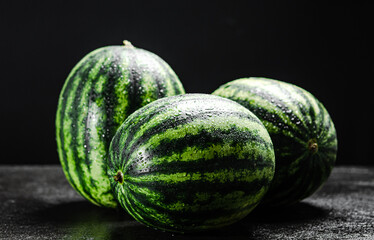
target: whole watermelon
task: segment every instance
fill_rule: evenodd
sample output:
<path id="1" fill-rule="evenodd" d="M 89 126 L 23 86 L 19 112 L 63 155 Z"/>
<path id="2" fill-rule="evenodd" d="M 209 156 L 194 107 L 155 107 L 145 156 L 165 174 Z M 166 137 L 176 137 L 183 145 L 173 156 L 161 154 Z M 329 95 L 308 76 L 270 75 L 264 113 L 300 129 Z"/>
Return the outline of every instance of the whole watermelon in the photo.
<path id="1" fill-rule="evenodd" d="M 56 135 L 59 158 L 64 172 L 69 183 L 85 198 L 97 205 L 108 207 L 116 207 L 117 204 L 112 193 L 106 173 L 106 160 L 111 139 L 119 126 L 130 114 L 139 108 L 159 98 L 185 93 L 183 87 L 177 76 L 166 62 L 156 55 L 148 51 L 133 47 L 128 41 L 124 41 L 124 46 L 107 46 L 93 51 L 84 57 L 72 70 L 67 78 L 60 94 L 56 117 Z"/>
<path id="2" fill-rule="evenodd" d="M 293 204 L 311 195 L 326 181 L 335 163 L 337 152 L 337 137 L 333 122 L 324 106 L 312 94 L 301 88 L 291 84 L 272 79 L 251 77 L 236 80 L 226 83 L 212 93 L 236 101 L 254 113 L 262 122 L 268 131 L 273 141 L 276 161 L 276 167 L 274 179 L 268 192 L 263 201 L 264 204 L 276 206 Z"/>
<path id="3" fill-rule="evenodd" d="M 108 165 L 108 176 L 118 201 L 127 212 L 140 222 L 157 229 L 178 232 L 191 232 L 217 228 L 231 224 L 245 217 L 260 201 L 266 192 L 274 175 L 274 152 L 270 136 L 258 118 L 247 109 L 231 100 L 207 94 L 187 94 L 157 100 L 138 110 L 128 117 L 118 130 L 110 145 Z"/>

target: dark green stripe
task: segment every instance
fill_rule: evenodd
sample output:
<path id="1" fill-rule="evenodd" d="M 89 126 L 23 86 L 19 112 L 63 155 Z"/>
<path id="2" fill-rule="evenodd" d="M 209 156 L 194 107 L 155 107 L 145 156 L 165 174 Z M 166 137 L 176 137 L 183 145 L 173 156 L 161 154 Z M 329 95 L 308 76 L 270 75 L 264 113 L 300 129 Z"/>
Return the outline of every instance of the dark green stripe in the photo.
<path id="1" fill-rule="evenodd" d="M 75 107 L 79 108 L 83 107 L 86 105 L 89 109 L 90 103 L 91 102 L 96 102 L 96 99 L 102 97 L 99 95 L 101 94 L 96 92 L 94 87 L 91 86 L 94 86 L 98 81 L 100 76 L 107 74 L 107 69 L 103 69 L 102 66 L 99 71 L 95 77 L 93 78 L 89 78 L 89 73 L 83 77 L 87 79 L 86 82 L 87 82 L 86 87 L 90 89 L 89 93 L 88 91 L 86 102 L 81 102 Z M 89 150 L 90 152 L 92 148 L 90 141 L 91 141 L 90 131 L 87 131 L 88 127 L 87 125 L 89 120 L 88 118 L 88 114 L 86 115 L 84 119 L 84 124 L 77 121 L 75 123 L 77 126 L 77 130 L 79 125 L 80 126 L 84 128 L 84 145 L 86 145 L 85 152 L 85 158 L 84 160 L 87 166 L 88 166 L 92 163 L 88 157 Z M 90 70 L 96 68 L 94 67 L 98 64 L 96 62 L 90 62 Z M 78 100 L 81 98 L 85 99 L 81 96 L 81 92 L 77 92 L 76 95 L 76 99 Z M 101 57 L 103 58 L 105 57 L 104 52 Z M 78 113 L 80 112 L 79 110 Z"/>
<path id="2" fill-rule="evenodd" d="M 168 100 L 158 101 L 147 105 L 138 110 L 128 118 L 127 117 L 126 121 L 118 131 L 118 132 L 114 137 L 112 141 L 112 145 L 115 155 L 110 159 L 114 160 L 121 161 L 121 159 L 128 159 L 123 157 L 128 153 L 123 151 L 118 151 L 121 149 L 129 146 L 130 142 L 132 141 L 135 134 L 140 128 L 142 126 L 150 121 L 154 118 L 170 109 L 171 105 L 179 99 L 175 97 L 169 97 Z M 120 144 L 123 135 L 127 133 L 128 135 L 125 142 L 122 147 Z M 136 122 L 129 130 L 128 126 L 130 124 L 134 122 Z M 117 157 L 117 153 L 122 153 L 122 157 Z M 151 112 L 145 116 L 144 114 L 145 112 Z M 195 98 L 196 100 L 199 98 Z"/>
<path id="3" fill-rule="evenodd" d="M 186 204 L 191 205 L 195 204 L 195 193 L 207 193 L 210 197 L 205 202 L 205 204 L 210 204 L 214 199 L 217 193 L 223 196 L 238 191 L 242 191 L 245 196 L 255 196 L 264 186 L 268 186 L 270 182 L 269 179 L 260 179 L 249 183 L 231 182 L 230 184 L 224 183 L 220 184 L 216 183 L 202 182 L 201 181 L 195 182 L 186 182 L 170 185 L 168 187 L 158 184 L 150 184 L 146 183 L 150 190 L 161 193 L 163 195 L 162 204 L 168 205 L 180 201 Z M 154 204 L 146 195 L 135 192 L 127 188 L 136 199 L 147 207 L 154 209 L 159 212 L 170 214 L 182 214 L 178 211 L 165 209 L 157 205 L 158 203 Z M 205 215 L 212 210 L 205 211 L 203 210 L 195 213 L 186 211 L 182 213 L 185 216 L 191 215 L 187 218 L 197 220 L 196 216 L 190 216 L 197 214 L 203 214 L 205 219 Z M 219 211 L 216 216 L 226 216 Z M 221 208 L 224 206 L 219 205 L 216 210 L 220 209 L 220 210 L 225 211 Z M 146 185 L 140 184 L 143 188 Z M 204 201 L 199 203 L 203 205 Z M 183 188 L 183 192 L 179 191 Z M 240 202 L 240 199 L 235 200 Z M 195 190 L 199 188 L 199 191 Z"/>
<path id="4" fill-rule="evenodd" d="M 78 112 L 71 110 L 76 109 L 77 101 L 80 99 L 77 96 L 77 92 L 79 93 L 81 91 L 82 87 L 87 81 L 80 81 L 77 86 L 76 92 L 72 92 L 68 87 L 65 92 L 66 94 L 63 100 L 67 101 L 69 97 L 74 97 L 74 99 L 70 106 L 65 106 L 63 114 L 61 120 L 61 126 L 63 131 L 64 125 L 64 118 L 67 113 L 72 120 L 72 124 L 70 127 L 71 131 L 62 135 L 67 134 L 71 135 L 72 139 L 71 145 L 71 149 L 73 153 L 74 159 L 67 159 L 66 152 L 63 150 L 65 157 L 64 161 L 66 169 L 65 170 L 68 174 L 73 186 L 77 189 L 79 189 L 78 185 L 73 180 L 71 176 L 72 172 L 69 168 L 69 162 L 74 161 L 76 167 L 78 167 L 79 160 L 77 159 L 76 142 L 76 138 L 78 126 L 76 120 L 78 116 Z M 77 80 L 75 79 L 82 77 L 83 79 L 82 72 L 86 73 L 90 70 L 87 64 L 88 61 L 91 57 L 86 61 L 82 62 L 79 68 L 69 80 L 68 82 L 72 84 L 74 83 L 77 84 Z M 79 181 L 79 185 L 82 185 L 82 179 L 78 177 Z M 64 137 L 65 136 L 61 137 L 62 143 L 64 138 Z M 79 173 L 79 168 L 78 168 L 78 175 L 83 175 Z M 70 108 L 66 110 L 66 107 Z"/>
<path id="5" fill-rule="evenodd" d="M 90 79 L 90 89 L 86 103 L 81 103 L 80 106 L 85 104 L 89 106 L 91 101 L 95 103 L 98 99 L 102 98 L 106 98 L 102 107 L 103 109 L 102 113 L 107 114 L 106 119 L 103 123 L 102 127 L 104 132 L 101 132 L 97 129 L 101 140 L 105 144 L 105 149 L 109 149 L 110 140 L 113 135 L 117 127 L 113 119 L 113 112 L 114 106 L 112 105 L 118 104 L 114 89 L 116 81 L 121 80 L 121 73 L 117 67 L 121 61 L 120 55 L 115 52 L 111 52 L 110 60 L 110 64 L 105 64 L 105 67 L 102 66 L 96 76 Z M 88 123 L 87 115 L 86 117 L 84 131 L 85 134 L 84 145 L 86 145 L 85 152 L 85 157 L 84 161 L 88 167 L 91 165 L 92 159 L 89 158 L 89 151 L 96 151 L 92 145 L 91 141 L 90 130 L 87 125 Z M 97 177 L 90 174 L 89 176 L 86 176 L 86 183 L 92 188 L 96 189 L 98 188 L 97 184 L 103 184 L 96 181 Z M 101 76 L 107 76 L 102 92 L 106 93 L 104 97 L 102 93 L 97 92 L 94 86 L 99 82 Z M 94 61 L 91 66 L 91 70 L 95 68 L 97 64 L 102 64 L 98 61 Z M 109 57 L 107 52 L 101 57 Z M 93 196 L 95 200 L 100 196 Z M 105 172 L 105 168 L 101 171 Z M 99 117 L 105 117 L 104 115 Z M 96 124 L 95 128 L 98 128 Z M 104 159 L 107 156 L 103 156 Z M 89 78 L 88 74 L 86 77 Z M 87 191 L 87 193 L 91 191 Z"/>
<path id="6" fill-rule="evenodd" d="M 65 174 L 68 179 L 70 184 L 76 189 L 78 189 L 71 176 L 71 173 L 69 169 L 68 159 L 67 158 L 66 151 L 64 150 L 65 142 L 64 122 L 64 118 L 66 113 L 66 105 L 68 97 L 70 93 L 70 89 L 72 86 L 74 82 L 73 80 L 82 69 L 83 69 L 84 65 L 82 63 L 76 70 L 70 78 L 66 82 L 62 92 L 60 96 L 59 106 L 58 106 L 60 113 L 60 119 L 56 120 L 60 122 L 60 126 L 59 132 L 57 137 L 59 137 L 61 143 L 59 147 L 59 151 L 62 155 L 62 159 L 59 159 L 64 162 L 65 170 Z"/>
<path id="7" fill-rule="evenodd" d="M 68 96 L 71 92 L 70 90 L 74 81 L 74 80 L 77 76 L 77 75 L 81 73 L 82 69 L 87 68 L 86 62 L 90 62 L 94 56 L 90 55 L 88 55 L 86 60 L 82 61 L 79 63 L 78 63 L 77 67 L 70 77 L 68 77 L 62 91 L 61 96 L 64 99 L 61 101 L 59 101 L 59 108 L 64 109 L 65 112 L 67 102 L 67 98 Z M 60 115 L 63 116 L 65 116 L 65 114 Z"/>
<path id="8" fill-rule="evenodd" d="M 157 56 L 153 54 L 150 54 L 153 59 L 157 64 L 157 68 L 161 69 L 158 71 L 156 75 L 153 75 L 154 78 L 153 79 L 154 83 L 157 87 L 157 99 L 163 98 L 164 97 L 168 95 L 168 90 L 166 86 L 166 81 L 171 79 L 175 80 L 168 72 L 165 68 L 163 64 L 164 62 L 162 59 Z M 167 77 L 162 76 L 161 73 L 162 71 Z M 148 52 L 147 52 L 148 54 L 150 53 Z"/>
<path id="9" fill-rule="evenodd" d="M 145 218 L 148 216 L 148 212 L 147 214 L 142 207 L 138 207 L 136 203 L 140 201 L 135 202 L 132 198 L 126 196 L 122 196 L 122 194 L 119 199 L 121 199 L 122 203 L 122 205 L 125 204 L 130 212 L 131 215 L 136 219 L 142 222 L 144 222 L 140 219 L 138 219 L 137 214 L 140 215 Z M 136 197 L 133 193 L 133 191 L 129 188 L 125 188 L 124 191 L 126 191 L 129 196 L 131 194 L 135 199 Z"/>
<path id="10" fill-rule="evenodd" d="M 181 172 L 192 173 L 199 172 L 203 174 L 207 172 L 211 172 L 228 169 L 233 170 L 239 170 L 246 169 L 255 171 L 258 170 L 260 171 L 273 166 L 273 162 L 265 157 L 261 154 L 255 157 L 250 155 L 253 153 L 247 152 L 243 159 L 240 159 L 234 156 L 223 157 L 210 159 L 201 159 L 190 161 L 176 161 L 154 165 L 147 166 L 147 171 L 144 173 L 142 168 L 137 167 L 143 163 L 136 160 L 133 161 L 133 164 L 129 165 L 128 170 L 126 174 L 133 177 L 157 174 L 171 174 L 177 172 Z M 152 163 L 152 154 L 145 154 L 151 157 L 148 159 L 143 159 L 143 161 Z M 202 165 L 204 167 L 202 170 Z"/>
<path id="11" fill-rule="evenodd" d="M 70 184 L 76 189 L 78 189 L 77 185 L 76 185 L 71 176 L 71 172 L 69 169 L 68 159 L 66 153 L 64 149 L 65 143 L 64 138 L 65 140 L 64 123 L 64 119 L 66 115 L 69 111 L 70 109 L 66 110 L 68 106 L 66 106 L 68 99 L 68 98 L 72 92 L 71 91 L 72 86 L 75 82 L 76 77 L 80 74 L 83 69 L 88 67 L 85 63 L 90 61 L 90 60 L 94 57 L 89 55 L 85 60 L 80 62 L 73 73 L 69 77 L 66 81 L 61 94 L 59 103 L 60 119 L 57 120 L 60 122 L 60 126 L 58 137 L 60 138 L 61 146 L 59 146 L 59 150 L 62 154 L 63 158 L 59 160 L 63 161 L 65 167 L 64 171 L 66 176 L 68 179 Z"/>
<path id="12" fill-rule="evenodd" d="M 299 122 L 305 121 L 305 119 L 300 119 L 292 112 L 287 111 L 290 110 L 284 102 L 280 99 L 275 96 L 268 94 L 263 91 L 259 91 L 259 93 L 253 93 L 252 92 L 259 88 L 255 87 L 249 87 L 244 84 L 235 83 L 235 84 L 228 85 L 236 90 L 234 95 L 232 97 L 235 101 L 244 106 L 250 110 L 263 120 L 268 121 L 272 123 L 276 126 L 279 126 L 278 123 L 283 123 L 282 127 L 287 126 L 290 130 L 293 129 L 292 133 L 296 134 L 297 132 L 297 137 L 302 139 L 305 137 L 300 134 L 304 132 L 308 129 L 301 129 Z M 255 94 L 260 97 L 272 104 L 275 108 L 279 109 L 289 118 L 290 122 L 298 126 L 298 129 L 296 129 L 291 125 L 286 125 L 282 119 L 275 113 L 271 111 L 273 109 L 267 109 L 261 106 L 251 105 L 247 99 L 239 99 L 234 96 L 237 94 L 244 91 L 252 93 L 251 94 Z M 292 97 L 291 99 L 293 104 L 299 106 Z"/>
<path id="13" fill-rule="evenodd" d="M 323 160 L 317 155 L 310 155 L 303 159 L 298 166 L 295 167 L 298 169 L 293 175 L 282 177 L 281 181 L 277 180 L 275 175 L 274 182 L 279 184 L 275 187 L 271 187 L 268 194 L 271 196 L 271 200 L 272 204 L 278 205 L 289 204 L 295 203 L 304 198 L 314 193 L 327 178 L 331 171 L 332 167 L 331 163 L 323 159 Z"/>
<path id="14" fill-rule="evenodd" d="M 288 194 L 284 198 L 284 203 L 296 202 L 308 196 L 318 189 L 319 186 L 325 181 L 327 177 L 325 173 L 326 171 L 330 172 L 329 166 L 319 159 L 312 159 L 316 157 L 311 156 L 300 165 L 300 169 L 295 175 L 294 179 L 286 182 L 293 182 L 294 186 Z"/>
<path id="15" fill-rule="evenodd" d="M 302 97 L 307 104 L 308 105 L 306 105 L 302 107 L 301 108 L 299 104 L 300 113 L 301 111 L 303 118 L 304 116 L 305 122 L 304 122 L 307 126 L 307 131 L 308 129 L 310 133 L 313 128 L 313 126 L 311 126 L 315 123 L 316 117 L 316 115 L 313 107 L 310 102 L 311 99 L 305 95 L 305 90 L 302 89 L 297 87 L 294 87 L 295 92 L 299 94 L 298 95 Z M 311 117 L 311 121 L 305 119 L 307 116 Z"/>
<path id="16" fill-rule="evenodd" d="M 111 63 L 107 67 L 102 69 L 104 70 L 98 74 L 101 75 L 107 75 L 108 78 L 103 86 L 103 91 L 104 95 L 99 96 L 104 98 L 104 102 L 103 111 L 106 115 L 106 120 L 103 122 L 102 131 L 101 135 L 104 134 L 104 138 L 103 139 L 107 149 L 109 149 L 110 142 L 118 127 L 118 123 L 116 121 L 113 116 L 117 113 L 114 112 L 116 106 L 120 104 L 116 95 L 115 89 L 118 82 L 123 81 L 124 76 L 122 75 L 124 74 L 118 66 L 120 66 L 123 60 L 121 54 L 120 56 L 119 51 L 115 51 L 111 53 Z"/>
<path id="17" fill-rule="evenodd" d="M 316 125 L 316 137 L 319 138 L 324 138 L 324 135 L 328 134 L 328 130 L 327 132 L 326 129 L 331 129 L 329 128 L 333 127 L 332 121 L 330 120 L 330 116 L 328 116 L 327 121 L 325 120 L 326 114 L 328 115 L 327 111 L 325 109 L 321 103 L 318 103 L 320 109 L 320 113 L 317 119 L 319 119 L 319 123 L 320 124 Z"/>
<path id="18" fill-rule="evenodd" d="M 182 91 L 179 80 L 175 72 L 172 72 L 172 70 L 170 66 L 162 59 L 157 56 L 155 58 L 165 73 L 167 73 L 168 77 L 168 81 L 172 83 L 173 89 L 174 90 L 175 90 L 174 94 L 176 95 L 184 93 L 184 91 Z"/>
<path id="19" fill-rule="evenodd" d="M 222 134 L 235 141 L 257 141 L 267 147 L 270 147 L 269 143 L 266 143 L 262 138 L 242 134 L 238 134 L 238 132 L 242 132 L 234 127 L 230 128 L 233 132 L 218 130 L 215 131 L 216 136 L 208 131 L 204 130 L 198 135 L 187 135 L 182 139 L 175 140 L 171 142 L 167 142 L 167 140 L 162 140 L 158 148 L 150 154 L 155 154 L 156 156 L 163 155 L 167 154 L 169 149 L 177 150 L 183 147 L 183 148 L 189 143 L 194 143 L 194 145 L 203 145 L 204 143 L 211 142 L 223 141 Z M 165 119 L 157 125 L 150 128 L 146 130 L 142 136 L 135 140 L 135 142 L 130 146 L 126 144 L 125 150 L 123 152 L 122 159 L 125 159 L 129 157 L 131 153 L 133 153 L 137 147 L 147 141 L 151 137 L 155 134 L 161 132 L 159 131 L 163 129 L 174 128 L 174 127 L 187 124 L 197 119 L 203 119 L 209 121 L 205 118 L 206 114 L 205 112 L 202 112 L 186 118 L 186 117 L 181 115 L 170 119 L 168 118 Z M 248 121 L 256 122 L 260 124 L 259 120 L 253 117 L 248 114 L 237 112 L 229 112 L 231 113 L 226 113 Z M 219 111 L 210 111 L 209 113 L 213 116 L 220 116 L 221 112 Z"/>
<path id="20" fill-rule="evenodd" d="M 291 100 L 292 104 L 298 107 L 298 109 L 301 113 L 301 115 L 302 119 L 300 119 L 295 115 L 286 113 L 288 109 L 289 110 L 285 105 L 282 100 L 278 99 L 275 101 L 274 106 L 281 110 L 285 109 L 286 110 L 285 114 L 290 118 L 294 117 L 296 121 L 292 122 L 296 124 L 297 121 L 299 121 L 302 123 L 306 124 L 306 125 L 303 130 L 303 131 L 307 131 L 311 128 L 308 125 L 309 121 L 305 117 L 307 113 L 304 108 L 304 107 L 305 106 L 301 106 L 299 101 L 293 96 L 295 96 L 295 92 L 297 93 L 308 103 L 309 101 L 301 90 L 301 89 L 291 84 L 287 84 L 279 81 L 273 80 L 266 80 L 270 83 L 272 83 L 272 85 L 277 87 L 277 90 L 281 92 L 286 96 L 288 100 Z M 289 92 L 287 88 L 284 86 L 290 86 L 294 92 Z M 299 128 L 301 127 L 299 124 Z"/>
<path id="21" fill-rule="evenodd" d="M 128 124 L 132 122 L 136 122 L 136 124 L 132 125 L 131 129 L 122 129 L 118 130 L 122 133 L 117 134 L 118 138 L 113 140 L 113 146 L 119 145 L 120 140 L 120 136 L 124 135 L 126 130 L 128 135 L 128 136 L 124 144 L 126 152 L 123 150 L 122 159 L 126 159 L 128 154 L 132 152 L 135 147 L 142 141 L 144 141 L 156 133 L 161 129 L 175 125 L 175 121 L 181 119 L 180 123 L 186 123 L 194 120 L 189 118 L 187 119 L 183 116 L 178 116 L 172 119 L 167 118 L 159 124 L 155 126 L 150 128 L 145 132 L 141 138 L 137 139 L 137 141 L 130 147 L 132 147 L 131 151 L 129 148 L 135 134 L 141 127 L 149 122 L 156 117 L 166 112 L 170 109 L 174 107 L 174 103 L 180 99 L 179 95 L 174 97 L 170 97 L 166 99 L 160 100 L 154 103 L 150 104 L 136 112 L 136 114 L 131 116 L 126 122 Z M 189 96 L 184 100 L 192 101 L 207 100 L 199 96 Z M 145 116 L 144 115 L 149 109 L 151 113 Z M 257 123 L 259 121 L 256 119 Z M 185 122 L 181 121 L 185 120 Z"/>
<path id="22" fill-rule="evenodd" d="M 317 127 L 316 132 L 317 137 L 322 138 L 326 137 L 324 136 L 328 134 L 329 134 L 329 129 L 334 127 L 330 117 L 328 114 L 328 113 L 322 104 L 323 103 L 318 102 L 318 105 L 320 109 L 320 114 L 318 117 L 319 120 L 320 118 L 320 123 Z M 328 117 L 327 118 L 327 119 L 324 118 Z"/>
<path id="23" fill-rule="evenodd" d="M 128 102 L 128 106 L 129 106 L 126 112 L 126 116 L 128 116 L 142 106 L 142 102 L 140 97 L 142 89 L 140 87 L 140 81 L 142 78 L 141 71 L 138 70 L 142 67 L 137 63 L 137 57 L 138 51 L 137 49 L 131 50 L 133 49 L 128 49 L 126 52 L 126 58 L 128 62 L 129 66 L 128 65 L 129 73 L 129 79 L 130 83 L 128 86 L 127 91 L 129 95 Z"/>
<path id="24" fill-rule="evenodd" d="M 139 121 L 129 129 L 127 127 L 120 130 L 122 134 L 117 134 L 113 141 L 113 146 L 118 146 L 124 149 L 121 154 L 120 160 L 121 159 L 127 159 L 128 156 L 131 151 L 128 148 L 135 134 L 140 128 L 140 127 L 153 119 L 163 112 L 167 111 L 169 108 L 168 104 L 163 106 L 159 106 L 161 107 L 156 111 L 154 111 L 150 114 L 145 116 L 142 113 L 142 111 L 137 111 L 138 114 L 129 120 L 128 122 L 129 122 L 136 119 Z M 128 131 L 128 136 L 123 146 L 119 146 L 122 136 L 125 131 Z M 144 112 L 147 109 L 143 109 Z"/>
<path id="25" fill-rule="evenodd" d="M 76 173 L 78 176 L 79 184 L 82 188 L 84 192 L 87 196 L 83 197 L 88 197 L 90 201 L 95 200 L 96 201 L 94 197 L 90 193 L 90 191 L 86 181 L 85 180 L 90 176 L 82 177 L 85 176 L 83 169 L 82 170 L 80 163 L 81 161 L 85 161 L 88 167 L 90 163 L 87 158 L 81 160 L 78 156 L 78 148 L 81 146 L 78 146 L 76 141 L 78 137 L 78 128 L 83 124 L 77 121 L 80 115 L 81 110 L 80 101 L 80 96 L 83 88 L 91 82 L 87 78 L 88 74 L 91 69 L 92 65 L 88 68 L 80 74 L 81 80 L 78 84 L 77 91 L 76 89 L 74 100 L 72 104 L 72 108 L 69 114 L 72 121 L 72 125 L 70 129 L 70 132 L 73 140 L 70 146 L 75 159 L 69 160 L 74 162 L 76 169 Z M 86 66 L 90 63 L 85 63 Z"/>
<path id="26" fill-rule="evenodd" d="M 89 87 L 95 84 L 99 77 L 93 78 L 89 78 L 90 71 L 99 63 L 96 61 L 94 61 L 83 63 L 87 66 L 90 66 L 84 71 L 80 73 L 81 80 L 75 93 L 75 98 L 72 105 L 72 113 L 70 113 L 71 119 L 76 128 L 71 128 L 71 134 L 73 139 L 77 140 L 78 138 L 79 126 L 84 128 L 83 132 L 87 133 L 87 126 L 78 121 L 81 111 L 85 104 L 89 104 L 89 101 L 94 101 L 93 97 L 99 97 L 94 94 L 92 95 L 94 88 Z M 81 160 L 78 156 L 78 148 L 82 148 L 84 146 L 78 146 L 76 141 L 73 143 L 71 147 L 75 157 L 75 164 L 78 177 L 80 185 L 83 189 L 84 193 L 88 196 L 89 200 L 97 202 L 97 196 L 92 196 L 90 189 L 96 187 L 95 182 L 92 175 L 87 176 L 81 166 L 81 161 L 84 161 L 86 166 L 87 166 L 88 170 L 92 160 L 88 158 L 88 153 L 91 149 L 90 143 L 90 138 L 88 137 L 84 139 L 84 144 L 86 144 L 86 148 L 84 148 L 85 153 L 85 157 Z M 110 70 L 110 67 L 101 67 L 97 75 L 100 76 L 107 75 Z M 84 88 L 90 88 L 86 102 L 84 103 L 80 101 L 84 99 L 84 95 L 81 99 L 81 94 Z M 106 58 L 108 51 L 103 51 L 96 54 L 95 60 L 101 57 Z M 87 124 L 87 120 L 86 118 L 85 124 Z"/>
<path id="27" fill-rule="evenodd" d="M 232 146 L 242 145 L 247 142 L 256 142 L 257 145 L 261 145 L 267 150 L 272 149 L 272 144 L 263 140 L 261 137 L 255 135 L 251 132 L 245 132 L 241 131 L 234 126 L 229 129 L 225 130 L 218 129 L 212 130 L 207 130 L 203 129 L 196 135 L 191 135 L 187 134 L 182 138 L 172 140 L 164 139 L 160 140 L 159 146 L 155 149 L 150 149 L 149 154 L 156 157 L 169 156 L 176 153 L 183 153 L 188 146 L 193 146 L 197 147 L 202 150 L 203 150 L 215 144 L 223 144 L 230 140 Z M 181 119 L 183 120 L 176 122 L 180 125 L 193 121 L 193 119 Z M 147 140 L 141 138 L 139 143 Z M 144 133 L 145 137 L 149 137 Z M 135 151 L 133 148 L 131 152 Z"/>

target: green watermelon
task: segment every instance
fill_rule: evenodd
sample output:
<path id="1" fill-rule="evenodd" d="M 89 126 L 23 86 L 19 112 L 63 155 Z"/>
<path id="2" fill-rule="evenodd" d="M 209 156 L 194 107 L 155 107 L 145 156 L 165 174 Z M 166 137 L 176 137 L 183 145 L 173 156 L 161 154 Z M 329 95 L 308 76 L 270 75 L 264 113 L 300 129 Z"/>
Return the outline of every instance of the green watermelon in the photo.
<path id="1" fill-rule="evenodd" d="M 124 46 L 107 46 L 93 51 L 84 57 L 72 70 L 67 78 L 59 97 L 56 119 L 56 134 L 59 157 L 64 172 L 69 183 L 85 198 L 97 205 L 108 207 L 116 207 L 117 204 L 112 193 L 109 181 L 106 174 L 106 161 L 110 142 L 117 129 L 130 114 L 139 108 L 159 98 L 185 93 L 183 87 L 177 76 L 166 62 L 156 55 L 148 51 L 133 47 L 128 41 L 124 41 Z"/>
<path id="2" fill-rule="evenodd" d="M 264 205 L 280 206 L 293 204 L 313 194 L 327 179 L 335 163 L 337 152 L 337 137 L 333 122 L 326 109 L 312 94 L 301 88 L 291 84 L 276 80 L 252 77 L 240 79 L 226 83 L 217 89 L 213 94 L 236 101 L 254 113 L 262 122 L 268 131 L 273 141 L 276 161 L 276 167 L 274 179 L 268 192 L 263 201 Z"/>
<path id="3" fill-rule="evenodd" d="M 126 211 L 140 222 L 156 229 L 177 232 L 190 232 L 211 229 L 231 224 L 243 218 L 258 204 L 270 185 L 274 172 L 274 152 L 270 136 L 258 118 L 247 109 L 231 100 L 207 94 L 186 94 L 157 100 L 138 110 L 128 117 L 114 136 L 109 149 L 108 175 L 117 200 Z"/>

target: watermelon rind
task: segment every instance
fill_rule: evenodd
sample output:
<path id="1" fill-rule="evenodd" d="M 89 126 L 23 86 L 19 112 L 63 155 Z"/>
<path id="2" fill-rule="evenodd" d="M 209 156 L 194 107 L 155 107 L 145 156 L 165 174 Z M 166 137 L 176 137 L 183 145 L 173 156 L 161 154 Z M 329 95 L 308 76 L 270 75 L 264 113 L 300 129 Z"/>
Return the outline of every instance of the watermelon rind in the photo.
<path id="1" fill-rule="evenodd" d="M 337 152 L 337 136 L 333 121 L 323 104 L 309 92 L 293 84 L 278 80 L 258 77 L 236 79 L 219 87 L 212 94 L 230 99 L 239 103 L 254 113 L 262 122 L 268 131 L 274 144 L 276 166 L 274 179 L 268 192 L 263 201 L 264 206 L 287 206 L 298 202 L 316 192 L 326 181 L 332 170 L 336 160 Z"/>
<path id="2" fill-rule="evenodd" d="M 176 232 L 193 232 L 212 229 L 228 225 L 238 221 L 246 216 L 257 206 L 268 189 L 274 174 L 274 152 L 272 142 L 268 133 L 258 118 L 247 109 L 231 100 L 207 94 L 186 94 L 157 100 L 136 111 L 128 117 L 118 130 L 111 142 L 108 161 L 108 175 L 117 200 L 124 209 L 138 221 L 150 227 L 162 230 Z"/>
<path id="3" fill-rule="evenodd" d="M 106 173 L 106 161 L 110 142 L 117 129 L 130 114 L 139 108 L 157 99 L 185 93 L 183 87 L 177 76 L 168 64 L 154 53 L 133 46 L 126 40 L 122 46 L 108 46 L 97 49 L 86 55 L 72 70 L 67 78 L 60 94 L 56 116 L 56 135 L 59 158 L 66 177 L 70 184 L 85 198 L 96 205 L 113 208 L 118 205 L 113 195 Z"/>

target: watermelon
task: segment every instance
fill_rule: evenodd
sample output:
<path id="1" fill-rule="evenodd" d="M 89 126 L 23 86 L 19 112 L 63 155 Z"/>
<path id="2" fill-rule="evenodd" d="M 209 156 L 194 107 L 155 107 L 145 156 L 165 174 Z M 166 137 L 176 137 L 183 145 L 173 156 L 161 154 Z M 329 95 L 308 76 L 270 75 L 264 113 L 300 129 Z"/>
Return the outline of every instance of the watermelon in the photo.
<path id="1" fill-rule="evenodd" d="M 56 119 L 56 135 L 59 158 L 64 172 L 68 181 L 84 198 L 97 205 L 107 207 L 116 207 L 117 204 L 112 193 L 109 180 L 106 174 L 106 161 L 110 142 L 117 129 L 130 114 L 139 108 L 159 98 L 185 93 L 183 87 L 177 76 L 166 62 L 156 55 L 148 51 L 134 47 L 126 40 L 122 46 L 109 46 L 100 48 L 89 53 L 74 67 L 67 78 L 59 97 Z"/>
<path id="2" fill-rule="evenodd" d="M 273 141 L 276 161 L 276 167 L 274 179 L 268 192 L 263 200 L 263 204 L 269 206 L 284 206 L 296 203 L 314 193 L 327 179 L 335 163 L 337 152 L 337 137 L 333 122 L 323 104 L 310 93 L 303 89 L 292 84 L 272 79 L 251 77 L 236 80 L 226 83 L 212 93 L 236 101 L 254 113 L 262 122 L 268 131 Z"/>
<path id="3" fill-rule="evenodd" d="M 207 94 L 186 94 L 157 100 L 136 111 L 126 119 L 113 138 L 110 146 L 107 171 L 116 198 L 122 207 L 138 221 L 156 229 L 175 232 L 189 232 L 213 229 L 231 224 L 241 219 L 254 209 L 268 189 L 274 173 L 274 152 L 272 142 L 268 133 L 258 118 L 247 109 L 231 100 Z"/>

